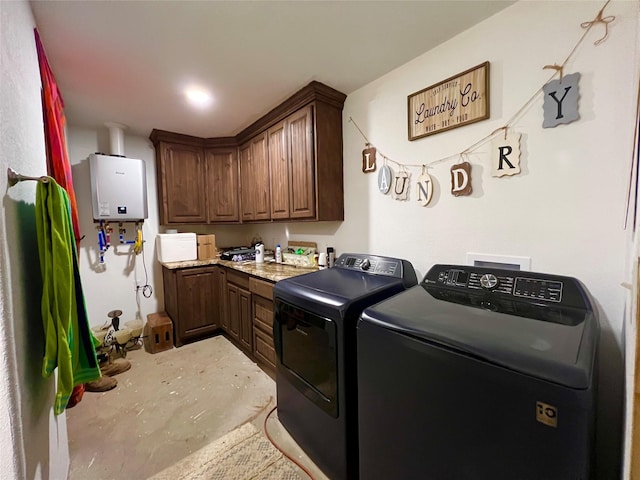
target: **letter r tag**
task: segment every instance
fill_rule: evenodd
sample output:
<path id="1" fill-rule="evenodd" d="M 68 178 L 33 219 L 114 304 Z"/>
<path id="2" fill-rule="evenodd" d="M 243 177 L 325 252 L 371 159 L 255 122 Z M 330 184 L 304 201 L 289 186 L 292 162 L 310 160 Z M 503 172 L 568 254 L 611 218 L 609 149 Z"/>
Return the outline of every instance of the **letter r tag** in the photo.
<path id="1" fill-rule="evenodd" d="M 501 177 L 505 175 L 515 175 L 521 173 L 520 164 L 520 144 L 521 134 L 508 130 L 506 141 L 504 135 L 500 134 L 493 139 L 491 143 L 492 176 L 497 177 Z"/>

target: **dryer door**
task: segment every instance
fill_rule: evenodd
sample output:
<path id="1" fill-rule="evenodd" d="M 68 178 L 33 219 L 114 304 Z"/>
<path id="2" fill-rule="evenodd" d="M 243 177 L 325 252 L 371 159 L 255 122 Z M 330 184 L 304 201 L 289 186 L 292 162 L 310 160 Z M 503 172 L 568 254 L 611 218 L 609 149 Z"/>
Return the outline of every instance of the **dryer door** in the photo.
<path id="1" fill-rule="evenodd" d="M 338 387 L 337 336 L 336 323 L 331 319 L 318 316 L 292 304 L 276 299 L 273 331 L 279 370 L 296 389 L 333 417 L 338 417 Z"/>

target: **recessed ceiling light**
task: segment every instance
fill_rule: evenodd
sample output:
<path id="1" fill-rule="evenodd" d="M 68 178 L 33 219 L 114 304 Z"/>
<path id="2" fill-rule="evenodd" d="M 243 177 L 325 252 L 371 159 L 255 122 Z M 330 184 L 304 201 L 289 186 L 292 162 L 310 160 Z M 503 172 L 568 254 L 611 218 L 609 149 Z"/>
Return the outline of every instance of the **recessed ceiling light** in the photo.
<path id="1" fill-rule="evenodd" d="M 201 108 L 205 108 L 211 105 L 213 99 L 210 93 L 203 89 L 199 88 L 192 87 L 185 90 L 185 94 L 189 102 L 196 107 Z"/>

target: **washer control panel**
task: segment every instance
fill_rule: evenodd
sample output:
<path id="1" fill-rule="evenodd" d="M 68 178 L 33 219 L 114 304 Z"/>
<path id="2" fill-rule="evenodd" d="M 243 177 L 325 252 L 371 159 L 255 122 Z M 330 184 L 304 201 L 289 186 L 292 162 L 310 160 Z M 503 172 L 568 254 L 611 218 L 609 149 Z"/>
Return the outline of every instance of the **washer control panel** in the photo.
<path id="1" fill-rule="evenodd" d="M 562 302 L 564 282 L 553 275 L 546 276 L 529 272 L 524 272 L 496 269 L 483 269 L 478 267 L 448 266 L 440 265 L 433 268 L 426 276 L 424 282 L 452 288 L 479 292 L 483 291 L 524 298 L 558 303 Z M 437 267 L 441 267 L 434 272 Z"/>

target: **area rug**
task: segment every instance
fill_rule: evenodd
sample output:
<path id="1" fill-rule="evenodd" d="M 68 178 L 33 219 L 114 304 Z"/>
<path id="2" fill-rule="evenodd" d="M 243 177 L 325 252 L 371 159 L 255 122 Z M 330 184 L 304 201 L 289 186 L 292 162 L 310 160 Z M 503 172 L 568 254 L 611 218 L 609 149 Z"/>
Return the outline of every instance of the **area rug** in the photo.
<path id="1" fill-rule="evenodd" d="M 290 462 L 270 442 L 252 423 L 246 423 L 221 438 L 197 451 L 175 464 L 153 476 L 151 480 L 302 480 Z"/>

